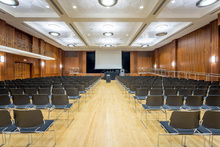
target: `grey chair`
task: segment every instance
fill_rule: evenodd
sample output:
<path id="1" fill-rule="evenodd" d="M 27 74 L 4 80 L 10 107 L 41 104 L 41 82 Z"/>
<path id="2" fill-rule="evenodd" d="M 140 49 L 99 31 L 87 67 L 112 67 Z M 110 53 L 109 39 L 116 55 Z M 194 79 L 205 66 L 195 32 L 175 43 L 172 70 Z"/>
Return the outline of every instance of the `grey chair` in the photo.
<path id="1" fill-rule="evenodd" d="M 28 94 L 31 99 L 33 94 L 37 94 L 38 90 L 35 88 L 25 88 L 24 90 L 25 94 Z"/>
<path id="2" fill-rule="evenodd" d="M 78 88 L 67 88 L 66 91 L 66 93 L 69 99 L 76 100 L 78 101 L 78 112 L 80 110 L 81 96 L 80 97 Z"/>
<path id="3" fill-rule="evenodd" d="M 165 89 L 165 91 L 164 95 L 166 96 L 173 95 L 177 95 L 177 89 Z"/>
<path id="4" fill-rule="evenodd" d="M 205 103 L 202 107 L 202 109 L 211 110 L 220 110 L 220 95 L 210 95 L 212 96 L 208 96 L 206 99 Z"/>
<path id="5" fill-rule="evenodd" d="M 137 101 L 146 100 L 146 98 L 148 95 L 148 89 L 146 88 L 137 88 L 135 93 L 134 100 L 135 105 L 134 106 L 134 110 L 136 113 L 136 105 Z"/>
<path id="6" fill-rule="evenodd" d="M 62 88 L 53 88 L 52 90 L 52 94 L 65 94 L 65 90 Z"/>
<path id="7" fill-rule="evenodd" d="M 179 89 L 179 95 L 183 95 L 185 97 L 192 95 L 192 89 Z"/>
<path id="8" fill-rule="evenodd" d="M 14 110 L 14 113 L 15 125 L 18 129 L 17 128 L 17 132 L 25 134 L 28 134 L 28 144 L 27 146 L 31 145 L 33 141 L 32 139 L 32 135 L 31 134 L 37 133 L 41 133 L 42 135 L 41 139 L 42 137 L 41 145 L 42 147 L 43 140 L 43 136 L 44 132 L 49 131 L 54 133 L 54 147 L 56 144 L 56 138 L 55 129 L 53 130 L 47 130 L 53 125 L 54 121 L 55 120 L 44 120 L 42 112 L 39 110 Z"/>
<path id="9" fill-rule="evenodd" d="M 195 89 L 193 93 L 193 95 L 202 95 L 204 97 L 208 96 L 207 95 L 207 89 Z"/>
<path id="10" fill-rule="evenodd" d="M 9 147 L 10 143 L 11 133 L 15 131 L 18 128 L 13 124 L 10 114 L 10 112 L 6 110 L 0 110 L 0 132 L 2 135 L 2 144 L 0 146 L 2 146 L 6 144 L 6 134 L 9 134 L 9 138 L 8 145 Z"/>
<path id="11" fill-rule="evenodd" d="M 153 89 L 150 90 L 150 95 L 163 95 L 163 89 L 157 88 Z"/>
<path id="12" fill-rule="evenodd" d="M 5 94 L 6 95 L 0 95 L 0 109 L 9 109 L 14 108 L 14 105 L 12 104 L 11 103 L 9 96 Z"/>
<path id="13" fill-rule="evenodd" d="M 30 101 L 29 95 L 25 94 L 23 95 L 13 95 L 12 100 L 13 98 L 13 103 L 16 109 L 26 109 L 33 108 L 33 105 Z"/>
<path id="14" fill-rule="evenodd" d="M 182 137 L 182 142 L 183 146 L 186 146 L 186 135 L 196 135 L 197 131 L 197 129 L 199 126 L 200 115 L 200 111 L 173 111 L 173 113 L 172 113 L 169 121 L 159 121 L 160 124 L 167 134 L 160 134 L 162 133 L 158 132 L 158 137 L 157 146 L 159 146 L 159 139 L 161 135 L 170 135 L 171 138 L 171 135 L 181 135 L 185 137 Z M 172 147 L 172 141 L 170 141 L 171 145 Z"/>
<path id="15" fill-rule="evenodd" d="M 23 89 L 19 88 L 11 88 L 13 89 L 8 89 L 10 90 L 10 94 L 11 96 L 15 94 L 24 94 L 24 93 Z"/>
<path id="16" fill-rule="evenodd" d="M 185 105 L 183 105 L 183 109 L 190 110 L 198 110 L 202 109 L 203 101 L 203 96 L 188 96 L 186 100 Z"/>

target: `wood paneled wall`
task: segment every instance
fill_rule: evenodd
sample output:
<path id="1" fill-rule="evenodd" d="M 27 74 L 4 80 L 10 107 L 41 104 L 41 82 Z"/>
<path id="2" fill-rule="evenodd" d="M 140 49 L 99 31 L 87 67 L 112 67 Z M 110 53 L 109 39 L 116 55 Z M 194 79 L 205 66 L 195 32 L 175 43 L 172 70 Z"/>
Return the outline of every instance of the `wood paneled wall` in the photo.
<path id="1" fill-rule="evenodd" d="M 219 60 L 220 62 L 220 50 L 219 27 L 218 20 L 214 20 L 207 25 L 199 29 L 169 43 L 166 45 L 155 50 L 154 53 L 155 57 L 154 62 L 154 64 L 157 64 L 157 67 L 162 69 L 182 71 L 204 72 L 207 73 L 220 73 Z M 211 63 L 211 56 L 215 56 L 217 61 L 215 63 Z M 173 68 L 171 64 L 173 62 L 177 63 L 176 64 L 175 68 L 174 66 Z"/>
<path id="2" fill-rule="evenodd" d="M 21 39 L 21 40 L 26 42 L 29 44 L 34 44 L 32 45 L 36 47 L 41 49 L 39 50 L 33 50 L 34 53 L 38 53 L 44 55 L 45 55 L 45 53 L 49 51 L 53 52 L 53 56 L 56 60 L 47 61 L 18 55 L 1 52 L 0 51 L 0 55 L 2 55 L 6 58 L 4 63 L 0 63 L 0 80 L 11 80 L 15 79 L 15 62 L 21 62 L 30 63 L 31 65 L 31 72 L 32 78 L 37 77 L 54 76 L 58 76 L 62 75 L 62 68 L 60 68 L 60 65 L 63 65 L 63 57 L 64 51 L 48 43 L 47 43 L 43 40 L 32 36 L 7 24 L 4 20 L 0 20 L 0 33 L 14 38 Z M 16 48 L 17 47 L 13 44 L 8 44 L 4 43 L 6 44 L 1 44 L 3 45 Z M 41 66 L 41 62 L 45 62 L 45 67 Z M 33 49 L 31 46 L 29 51 Z M 25 62 L 24 59 L 28 59 Z"/>

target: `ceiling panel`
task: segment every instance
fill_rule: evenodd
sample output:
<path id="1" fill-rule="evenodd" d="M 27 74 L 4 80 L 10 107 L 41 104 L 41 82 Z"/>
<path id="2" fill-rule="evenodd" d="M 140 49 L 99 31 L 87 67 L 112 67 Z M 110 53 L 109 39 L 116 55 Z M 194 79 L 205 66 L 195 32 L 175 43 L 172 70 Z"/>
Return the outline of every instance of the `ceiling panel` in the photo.
<path id="1" fill-rule="evenodd" d="M 60 44 L 64 46 L 67 46 L 67 44 L 76 44 L 76 46 L 84 46 L 84 45 L 81 41 L 75 34 L 68 26 L 65 22 L 41 22 L 35 21 L 33 22 L 29 21 L 24 22 L 33 28 L 37 30 L 46 36 L 54 40 Z M 60 36 L 52 36 L 48 33 L 50 32 L 56 32 L 60 33 Z"/>
<path id="2" fill-rule="evenodd" d="M 46 1 L 47 0 L 19 0 L 19 5 L 17 6 L 8 6 L 0 3 L 0 8 L 7 12 L 15 17 L 51 17 L 58 18 L 59 16 L 50 6 Z"/>
<path id="3" fill-rule="evenodd" d="M 77 22 L 73 23 L 75 24 L 81 33 L 86 39 L 90 46 L 98 46 L 102 45 L 109 44 L 120 46 L 124 46 L 128 45 L 130 41 L 135 34 L 141 26 L 142 24 L 142 22 Z M 106 32 L 112 32 L 113 34 L 113 36 L 109 37 L 104 36 L 103 33 Z"/>
<path id="4" fill-rule="evenodd" d="M 149 46 L 153 46 L 157 44 L 166 38 L 172 35 L 189 25 L 190 25 L 190 22 L 152 22 L 142 34 L 132 45 L 133 46 L 141 46 L 143 44 L 148 44 Z M 163 36 L 157 36 L 156 33 L 167 32 L 167 35 Z"/>
<path id="5" fill-rule="evenodd" d="M 58 1 L 70 18 L 120 18 L 145 18 L 148 16 L 159 0 L 119 0 L 117 4 L 113 7 L 108 8 L 101 6 L 98 2 L 98 0 L 58 0 Z M 140 6 L 143 6 L 143 9 L 140 9 Z M 74 10 L 73 6 L 77 7 Z"/>
<path id="6" fill-rule="evenodd" d="M 171 0 L 168 4 L 161 12 L 158 16 L 158 18 L 199 18 L 205 15 L 215 9 L 219 7 L 220 5 L 220 1 L 214 4 L 207 7 L 197 7 L 196 4 L 199 1 L 197 0 Z"/>

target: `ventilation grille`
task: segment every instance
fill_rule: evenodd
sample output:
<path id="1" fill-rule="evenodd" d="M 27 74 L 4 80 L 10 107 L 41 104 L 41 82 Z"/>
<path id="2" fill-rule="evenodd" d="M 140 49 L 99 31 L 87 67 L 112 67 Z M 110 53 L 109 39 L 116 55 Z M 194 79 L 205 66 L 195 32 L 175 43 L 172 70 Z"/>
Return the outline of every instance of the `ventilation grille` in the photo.
<path id="1" fill-rule="evenodd" d="M 70 22 L 69 24 L 72 28 L 77 34 L 84 43 L 87 47 L 88 45 L 85 41 L 76 30 Z"/>
<path id="2" fill-rule="evenodd" d="M 61 15 L 63 15 L 63 13 L 60 9 L 56 4 L 54 1 L 55 0 L 50 0 L 50 1 L 54 6 Z"/>
<path id="3" fill-rule="evenodd" d="M 153 15 L 156 15 L 157 13 L 164 4 L 166 1 L 167 0 L 163 0 L 156 10 L 154 11 Z"/>
<path id="4" fill-rule="evenodd" d="M 220 8 L 210 13 L 211 16 L 213 14 L 220 10 Z"/>
<path id="5" fill-rule="evenodd" d="M 144 29 L 147 25 L 148 24 L 145 24 L 138 33 L 135 37 L 130 43 L 129 46 L 131 46 L 131 45 L 136 39 Z"/>

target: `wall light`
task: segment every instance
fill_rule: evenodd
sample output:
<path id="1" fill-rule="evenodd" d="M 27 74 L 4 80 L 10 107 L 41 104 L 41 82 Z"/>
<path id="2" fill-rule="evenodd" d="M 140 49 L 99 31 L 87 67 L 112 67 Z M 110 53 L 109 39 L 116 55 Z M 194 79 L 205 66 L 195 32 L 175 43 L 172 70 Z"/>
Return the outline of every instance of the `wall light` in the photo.
<path id="1" fill-rule="evenodd" d="M 175 62 L 173 60 L 172 65 L 173 68 L 175 66 Z"/>
<path id="2" fill-rule="evenodd" d="M 211 62 L 214 63 L 216 62 L 216 57 L 214 56 L 211 57 Z"/>
<path id="3" fill-rule="evenodd" d="M 60 64 L 60 68 L 64 67 L 62 66 L 64 65 Z"/>
<path id="4" fill-rule="evenodd" d="M 156 63 L 154 66 L 155 70 L 157 67 Z"/>
<path id="5" fill-rule="evenodd" d="M 4 56 L 0 56 L 0 62 L 4 62 Z"/>
<path id="6" fill-rule="evenodd" d="M 41 66 L 44 67 L 45 66 L 45 62 L 43 62 L 45 61 L 41 62 Z"/>

